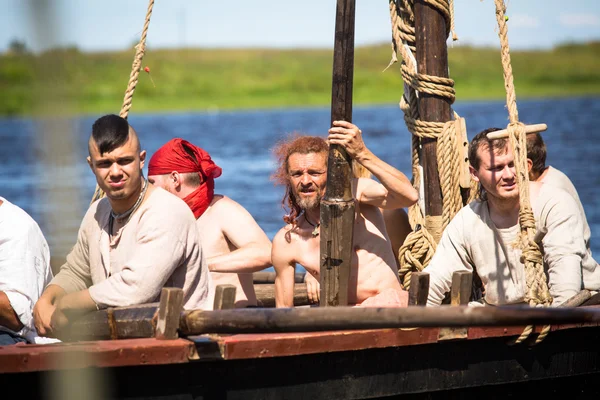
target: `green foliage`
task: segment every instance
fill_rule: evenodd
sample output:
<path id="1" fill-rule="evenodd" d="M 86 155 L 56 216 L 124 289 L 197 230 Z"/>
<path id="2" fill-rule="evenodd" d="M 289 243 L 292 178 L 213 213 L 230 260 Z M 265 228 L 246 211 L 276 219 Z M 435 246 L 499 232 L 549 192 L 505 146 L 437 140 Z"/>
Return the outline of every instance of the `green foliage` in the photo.
<path id="1" fill-rule="evenodd" d="M 155 87 L 145 72 L 141 71 L 133 102 L 133 112 L 144 112 L 327 105 L 331 98 L 331 72 L 333 55 L 332 50 L 213 49 L 157 50 L 147 49 L 143 64 L 150 67 Z M 74 48 L 54 50 L 37 55 L 13 52 L 0 56 L 0 115 L 68 114 L 118 112 L 121 107 L 131 68 L 134 51 L 106 53 L 83 53 Z M 515 51 L 511 52 L 517 99 L 542 96 L 600 95 L 600 42 L 584 44 L 565 44 L 548 51 Z M 458 100 L 505 99 L 500 50 L 456 46 L 448 48 L 450 76 L 454 80 Z M 384 71 L 392 56 L 389 44 L 355 48 L 354 104 L 397 103 L 402 95 L 403 86 L 398 63 Z"/>

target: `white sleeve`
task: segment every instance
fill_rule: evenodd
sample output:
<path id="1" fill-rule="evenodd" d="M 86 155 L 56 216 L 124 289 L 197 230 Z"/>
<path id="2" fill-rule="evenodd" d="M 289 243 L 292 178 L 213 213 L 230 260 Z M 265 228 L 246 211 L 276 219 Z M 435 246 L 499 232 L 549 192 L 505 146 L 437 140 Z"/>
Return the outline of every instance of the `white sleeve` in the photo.
<path id="1" fill-rule="evenodd" d="M 553 306 L 558 306 L 571 297 L 579 293 L 583 286 L 582 269 L 582 260 L 586 251 L 586 247 L 583 236 L 583 223 L 574 199 L 565 192 L 561 191 L 553 196 L 543 211 L 542 217 L 543 229 L 547 232 L 542 240 L 544 251 L 544 258 L 548 267 L 548 282 L 550 293 L 553 298 Z"/>

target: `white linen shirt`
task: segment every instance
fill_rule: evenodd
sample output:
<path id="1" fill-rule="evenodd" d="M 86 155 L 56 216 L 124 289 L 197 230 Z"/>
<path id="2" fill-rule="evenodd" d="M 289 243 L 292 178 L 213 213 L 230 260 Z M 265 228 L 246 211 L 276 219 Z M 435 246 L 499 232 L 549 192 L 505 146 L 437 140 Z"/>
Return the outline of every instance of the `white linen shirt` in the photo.
<path id="1" fill-rule="evenodd" d="M 14 332 L 7 328 L 0 325 L 0 330 L 9 331 L 25 338 L 32 343 L 43 343 L 57 340 L 39 337 L 35 329 L 32 315 L 34 305 L 53 276 L 50 264 L 50 251 L 46 240 L 37 223 L 21 208 L 0 197 L 2 204 L 0 208 L 0 290 L 6 294 L 11 305 L 24 327 L 19 332 Z"/>

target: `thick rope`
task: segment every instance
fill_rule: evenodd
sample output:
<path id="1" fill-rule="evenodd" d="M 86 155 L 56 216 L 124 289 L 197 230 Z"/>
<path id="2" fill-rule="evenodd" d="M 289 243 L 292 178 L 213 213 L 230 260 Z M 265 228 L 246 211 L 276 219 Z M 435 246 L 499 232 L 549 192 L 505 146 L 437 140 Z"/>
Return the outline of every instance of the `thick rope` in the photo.
<path id="1" fill-rule="evenodd" d="M 522 260 L 524 264 L 527 289 L 525 300 L 531 306 L 549 306 L 552 302 L 543 268 L 543 258 L 540 248 L 534 240 L 536 230 L 535 219 L 530 205 L 528 172 L 527 165 L 526 135 L 524 125 L 519 122 L 516 99 L 507 33 L 508 29 L 505 16 L 506 8 L 504 0 L 495 0 L 496 10 L 496 17 L 499 29 L 498 33 L 501 45 L 501 54 L 510 124 L 509 122 L 508 129 L 510 141 L 514 151 L 515 167 L 519 192 L 519 223 L 521 231 L 516 244 L 522 251 Z M 533 326 L 528 326 L 515 343 L 519 343 L 529 336 L 533 330 Z M 546 326 L 535 341 L 538 343 L 544 339 L 549 331 L 550 326 Z"/>
<path id="2" fill-rule="evenodd" d="M 392 26 L 392 43 L 393 53 L 390 65 L 398 61 L 398 55 L 402 58 L 401 73 L 406 89 L 400 103 L 406 125 L 412 136 L 412 158 L 413 186 L 418 190 L 420 189 L 419 154 L 421 138 L 437 139 L 437 153 L 441 187 L 443 212 L 442 216 L 425 218 L 419 206 L 415 205 L 409 208 L 408 216 L 413 231 L 408 235 L 398 253 L 398 258 L 400 265 L 399 276 L 405 288 L 409 289 L 412 272 L 422 270 L 427 266 L 433 255 L 442 232 L 452 218 L 463 206 L 459 183 L 460 156 L 458 149 L 454 122 L 432 122 L 420 120 L 417 99 L 418 93 L 425 93 L 445 98 L 452 104 L 456 98 L 453 79 L 417 73 L 417 66 L 414 60 L 415 46 L 413 0 L 390 0 L 389 3 Z M 428 0 L 427 3 L 440 11 L 446 20 L 447 35 L 452 24 L 452 12 L 448 0 Z"/>
<path id="3" fill-rule="evenodd" d="M 149 3 L 141 36 L 140 41 L 136 47 L 136 51 L 133 62 L 129 80 L 125 93 L 121 110 L 119 115 L 126 120 L 129 112 L 132 106 L 132 100 L 134 92 L 138 82 L 139 74 L 141 70 L 142 60 L 145 53 L 146 45 L 146 39 L 154 3 L 154 0 L 149 0 Z M 91 204 L 105 195 L 103 191 L 97 185 L 93 196 L 92 196 Z"/>

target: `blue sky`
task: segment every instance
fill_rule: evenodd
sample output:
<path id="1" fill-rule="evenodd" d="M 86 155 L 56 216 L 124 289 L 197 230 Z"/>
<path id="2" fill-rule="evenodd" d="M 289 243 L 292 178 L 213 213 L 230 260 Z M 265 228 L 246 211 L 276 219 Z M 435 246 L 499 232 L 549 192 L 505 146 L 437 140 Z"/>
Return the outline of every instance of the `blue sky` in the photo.
<path id="1" fill-rule="evenodd" d="M 149 49 L 186 46 L 193 47 L 332 47 L 335 11 L 336 0 L 304 0 L 297 2 L 274 0 L 233 1 L 207 0 L 156 0 L 148 36 Z M 74 45 L 85 51 L 121 50 L 131 48 L 139 39 L 148 4 L 148 0 L 0 0 L 0 51 L 5 51 L 10 39 L 24 40 L 29 47 L 37 51 L 50 47 Z M 509 20 L 509 42 L 512 48 L 548 48 L 558 43 L 600 40 L 600 0 L 572 0 L 567 3 L 562 0 L 508 0 L 507 5 Z M 455 0 L 456 28 L 460 45 L 498 46 L 493 0 Z M 391 32 L 387 0 L 356 0 L 357 12 L 355 41 L 357 45 L 388 42 Z"/>

